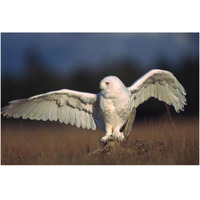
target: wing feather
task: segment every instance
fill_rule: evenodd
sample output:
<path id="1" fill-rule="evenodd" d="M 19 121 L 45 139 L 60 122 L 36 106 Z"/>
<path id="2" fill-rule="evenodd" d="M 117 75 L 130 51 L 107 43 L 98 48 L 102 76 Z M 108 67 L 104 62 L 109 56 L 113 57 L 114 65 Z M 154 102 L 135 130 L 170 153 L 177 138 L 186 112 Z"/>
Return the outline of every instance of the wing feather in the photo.
<path id="1" fill-rule="evenodd" d="M 137 107 L 145 101 L 151 97 L 157 98 L 158 100 L 163 101 L 170 105 L 173 105 L 177 113 L 180 110 L 184 110 L 184 105 L 186 105 L 186 99 L 185 97 L 186 93 L 184 88 L 183 87 L 172 73 L 164 70 L 155 70 L 155 69 L 150 71 L 143 76 L 127 89 L 132 93 L 132 97 L 133 107 Z"/>
<path id="2" fill-rule="evenodd" d="M 90 129 L 91 125 L 90 127 L 90 117 L 88 113 L 85 113 L 86 121 L 85 119 L 86 123 L 86 128 L 89 129 Z"/>
<path id="3" fill-rule="evenodd" d="M 80 121 L 81 115 L 80 117 L 81 113 L 80 111 L 79 113 L 77 109 L 75 109 L 75 117 L 76 121 L 75 122 L 77 127 L 79 128 L 81 125 L 81 119 Z"/>
<path id="4" fill-rule="evenodd" d="M 29 118 L 32 120 L 35 119 L 37 119 L 37 114 L 39 111 L 40 104 L 39 106 L 39 104 L 35 104 L 34 109 L 33 107 L 33 112 L 31 113 Z"/>
<path id="5" fill-rule="evenodd" d="M 70 124 L 73 125 L 75 124 L 75 112 L 72 111 L 72 108 L 69 109 L 70 113 L 69 111 L 70 120 Z"/>
<path id="6" fill-rule="evenodd" d="M 31 113 L 32 113 L 36 106 L 36 104 L 33 104 L 24 109 L 25 112 L 22 114 L 22 118 L 25 119 L 27 119 L 31 117 Z"/>
<path id="7" fill-rule="evenodd" d="M 93 131 L 94 129 L 95 131 L 96 127 L 95 123 L 91 114 L 89 115 L 90 119 L 90 126 Z"/>
<path id="8" fill-rule="evenodd" d="M 64 122 L 65 124 L 66 117 L 67 115 L 66 110 L 66 106 L 63 106 L 62 109 L 62 113 L 60 117 L 61 118 L 62 116 L 62 121 L 61 119 L 62 123 L 61 121 L 62 124 Z"/>
<path id="9" fill-rule="evenodd" d="M 3 117 L 4 116 L 6 116 L 8 114 L 9 117 L 13 117 L 12 116 L 16 118 L 17 118 L 16 110 L 21 110 L 22 108 L 26 106 L 26 104 L 19 104 L 18 107 L 13 107 L 13 105 L 9 105 L 5 107 L 8 107 L 3 111 L 4 113 Z M 11 112 L 9 113 L 7 113 L 8 108 L 9 109 L 11 109 Z M 20 114 L 19 112 L 18 115 Z"/>
<path id="10" fill-rule="evenodd" d="M 64 123 L 67 124 L 70 122 L 70 118 L 69 111 L 70 113 L 70 108 L 66 106 L 66 111 Z"/>
<path id="11" fill-rule="evenodd" d="M 40 103 L 39 104 L 37 111 L 38 109 L 38 111 L 36 115 L 35 114 L 35 118 L 38 120 L 41 120 L 42 116 L 43 111 L 44 113 L 45 107 L 44 109 L 45 103 L 46 102 L 42 102 Z"/>
<path id="12" fill-rule="evenodd" d="M 85 129 L 86 127 L 86 120 L 85 113 L 84 112 L 80 112 L 80 115 L 81 127 Z M 84 119 L 85 119 L 85 120 L 84 121 Z"/>

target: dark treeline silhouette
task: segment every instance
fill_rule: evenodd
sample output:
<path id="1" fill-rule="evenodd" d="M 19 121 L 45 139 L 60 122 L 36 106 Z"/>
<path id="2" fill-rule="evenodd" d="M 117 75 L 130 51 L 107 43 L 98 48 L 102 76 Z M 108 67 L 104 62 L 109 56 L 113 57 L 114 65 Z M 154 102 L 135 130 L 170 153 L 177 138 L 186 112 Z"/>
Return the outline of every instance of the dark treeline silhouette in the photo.
<path id="1" fill-rule="evenodd" d="M 20 77 L 15 78 L 10 76 L 1 77 L 2 84 L 1 87 L 1 107 L 7 105 L 9 101 L 17 99 L 26 98 L 34 95 L 64 88 L 87 92 L 98 93 L 99 91 L 99 83 L 102 78 L 109 75 L 114 75 L 120 78 L 126 86 L 130 86 L 133 82 L 139 78 L 145 73 L 151 69 L 151 68 L 146 69 L 138 63 L 134 63 L 128 59 L 105 65 L 97 68 L 93 68 L 87 65 L 77 66 L 79 70 L 75 73 L 70 73 L 65 76 L 59 76 L 49 69 L 46 63 L 43 62 L 41 58 L 37 53 L 37 51 L 32 50 L 27 52 L 26 57 L 26 66 L 25 73 Z M 156 68 L 168 70 L 172 72 L 186 89 L 187 95 L 187 105 L 185 108 L 184 116 L 189 115 L 193 116 L 199 114 L 199 63 L 198 58 L 194 59 L 188 57 L 180 62 L 180 66 L 170 67 L 168 61 L 164 59 L 158 61 L 158 64 Z M 137 117 L 162 116 L 166 111 L 165 104 L 152 98 L 138 107 Z M 173 115 L 175 112 L 173 108 L 170 109 Z"/>

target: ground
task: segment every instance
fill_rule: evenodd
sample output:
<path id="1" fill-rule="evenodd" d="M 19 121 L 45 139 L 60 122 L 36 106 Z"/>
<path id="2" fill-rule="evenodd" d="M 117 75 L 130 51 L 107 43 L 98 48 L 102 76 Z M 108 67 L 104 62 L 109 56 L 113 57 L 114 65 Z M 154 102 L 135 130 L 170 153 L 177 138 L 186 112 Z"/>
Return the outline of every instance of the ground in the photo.
<path id="1" fill-rule="evenodd" d="M 99 154 L 91 155 L 91 153 L 100 146 L 99 139 L 105 134 L 98 129 L 96 131 L 81 129 L 68 125 L 57 123 L 59 122 L 41 122 L 26 120 L 3 120 L 1 130 L 1 164 L 6 165 L 78 165 L 102 165 L 106 164 L 111 165 L 115 164 L 120 165 L 126 164 L 131 165 L 199 165 L 199 121 L 198 117 L 194 118 L 180 118 L 171 120 L 166 117 L 162 117 L 159 119 L 136 120 L 133 126 L 131 134 L 125 147 L 120 148 L 120 150 L 114 151 L 109 154 L 105 152 Z"/>

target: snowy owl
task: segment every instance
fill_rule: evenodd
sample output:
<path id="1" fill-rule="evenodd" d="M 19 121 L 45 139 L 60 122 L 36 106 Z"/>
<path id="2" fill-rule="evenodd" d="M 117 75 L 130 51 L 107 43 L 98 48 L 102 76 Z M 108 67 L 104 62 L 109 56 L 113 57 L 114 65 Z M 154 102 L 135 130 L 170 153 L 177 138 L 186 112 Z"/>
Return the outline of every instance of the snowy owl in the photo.
<path id="1" fill-rule="evenodd" d="M 40 120 L 60 121 L 62 123 L 74 125 L 75 124 L 78 128 L 80 127 L 95 130 L 97 126 L 105 132 L 105 136 L 101 138 L 101 142 L 107 142 L 110 138 L 120 141 L 124 141 L 124 135 L 120 130 L 126 123 L 131 113 L 133 108 L 136 108 L 145 101 L 151 97 L 157 98 L 158 100 L 166 102 L 168 104 L 173 106 L 176 112 L 183 111 L 186 104 L 186 99 L 185 97 L 186 93 L 183 87 L 171 72 L 163 70 L 154 69 L 144 75 L 129 87 L 126 87 L 119 78 L 112 76 L 105 77 L 100 83 L 100 93 L 96 94 L 75 91 L 67 89 L 64 89 L 30 97 L 30 98 L 15 100 L 8 103 L 10 104 L 1 109 L 3 116 L 18 118 L 22 117 L 23 119 Z"/>

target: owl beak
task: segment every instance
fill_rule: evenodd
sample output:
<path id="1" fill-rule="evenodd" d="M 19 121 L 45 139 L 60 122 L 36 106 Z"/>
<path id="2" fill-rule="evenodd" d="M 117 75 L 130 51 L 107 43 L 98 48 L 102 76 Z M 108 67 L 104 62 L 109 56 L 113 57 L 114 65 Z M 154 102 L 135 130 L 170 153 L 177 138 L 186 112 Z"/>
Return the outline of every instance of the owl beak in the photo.
<path id="1" fill-rule="evenodd" d="M 101 85 L 99 87 L 100 91 L 104 90 L 103 89 Z"/>
<path id="2" fill-rule="evenodd" d="M 100 91 L 104 90 L 104 86 L 103 83 L 100 83 L 99 87 Z"/>

